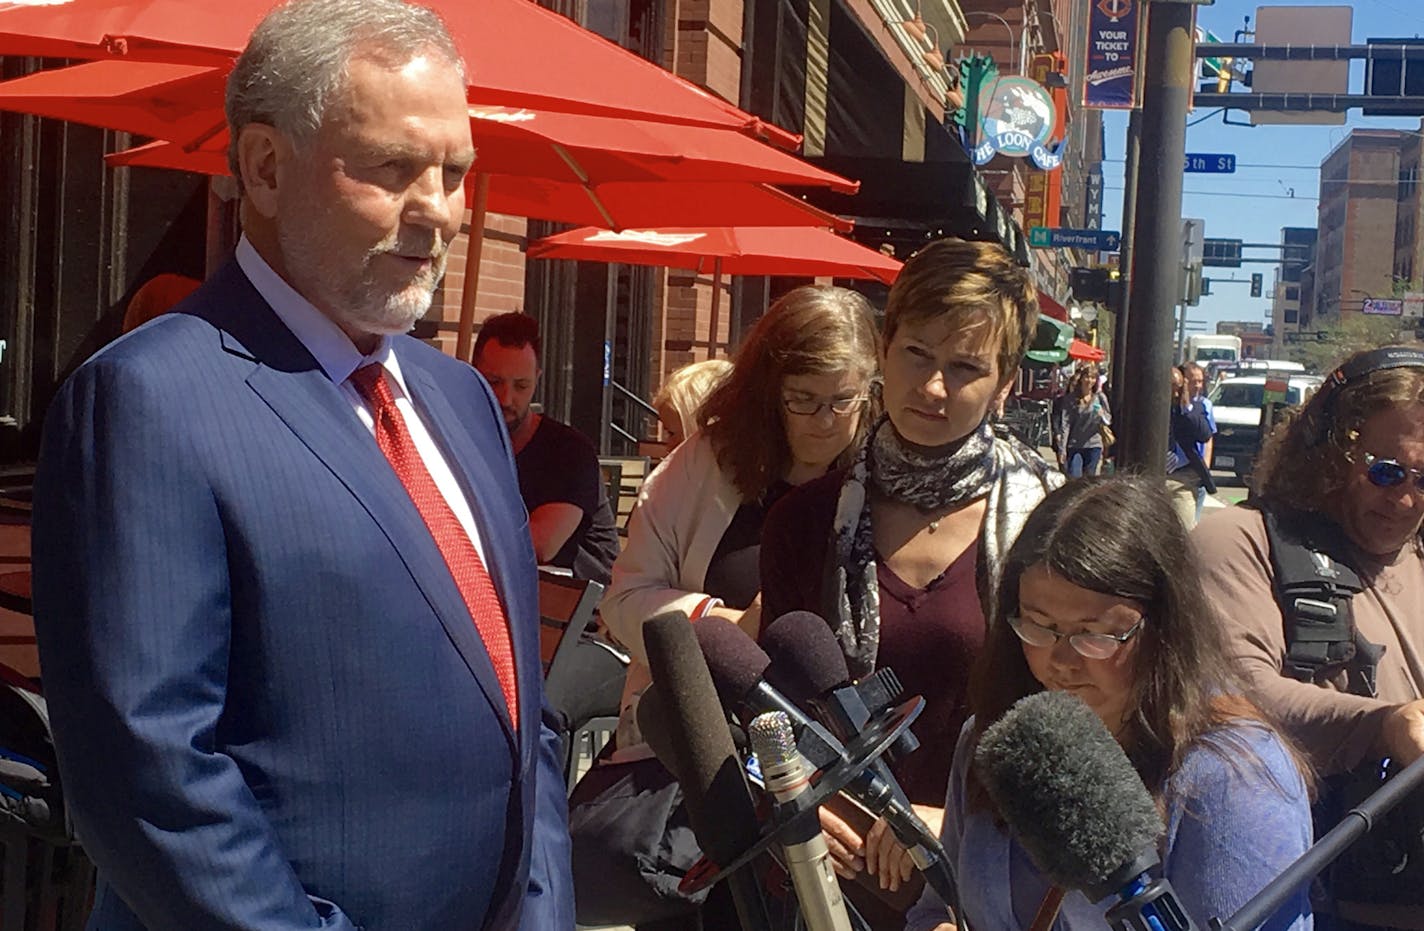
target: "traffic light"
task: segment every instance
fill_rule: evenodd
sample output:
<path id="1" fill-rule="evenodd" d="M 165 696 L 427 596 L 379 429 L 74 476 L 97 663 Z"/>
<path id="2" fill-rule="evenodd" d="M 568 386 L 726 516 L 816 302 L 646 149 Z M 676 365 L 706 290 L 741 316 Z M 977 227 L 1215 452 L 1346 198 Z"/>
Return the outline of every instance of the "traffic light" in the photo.
<path id="1" fill-rule="evenodd" d="M 1231 91 L 1233 78 L 1232 63 L 1232 58 L 1222 58 L 1217 71 L 1217 93 L 1227 93 Z"/>
<path id="2" fill-rule="evenodd" d="M 1075 300 L 1087 302 L 1107 303 L 1108 272 L 1107 268 L 1073 267 L 1070 273 L 1070 290 Z"/>
<path id="3" fill-rule="evenodd" d="M 1252 273 L 1250 283 L 1250 297 L 1261 297 L 1263 292 L 1263 273 Z"/>

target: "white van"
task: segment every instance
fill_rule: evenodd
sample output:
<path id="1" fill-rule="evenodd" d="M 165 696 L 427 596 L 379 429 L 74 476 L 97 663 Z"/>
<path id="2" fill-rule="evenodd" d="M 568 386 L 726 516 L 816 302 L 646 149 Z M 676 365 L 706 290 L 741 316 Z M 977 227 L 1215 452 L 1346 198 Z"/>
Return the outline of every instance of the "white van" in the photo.
<path id="1" fill-rule="evenodd" d="M 1242 358 L 1242 340 L 1239 336 L 1210 334 L 1194 334 L 1188 336 L 1186 341 L 1185 360 L 1205 366 L 1213 362 L 1236 363 Z"/>
<path id="2" fill-rule="evenodd" d="M 1261 441 L 1260 424 L 1267 374 L 1248 374 L 1226 378 L 1215 386 L 1209 394 L 1217 429 L 1213 450 L 1212 469 L 1234 472 L 1244 483 L 1252 472 Z M 1305 402 L 1324 381 L 1320 376 L 1297 373 L 1283 373 L 1287 382 L 1286 403 L 1293 406 Z"/>

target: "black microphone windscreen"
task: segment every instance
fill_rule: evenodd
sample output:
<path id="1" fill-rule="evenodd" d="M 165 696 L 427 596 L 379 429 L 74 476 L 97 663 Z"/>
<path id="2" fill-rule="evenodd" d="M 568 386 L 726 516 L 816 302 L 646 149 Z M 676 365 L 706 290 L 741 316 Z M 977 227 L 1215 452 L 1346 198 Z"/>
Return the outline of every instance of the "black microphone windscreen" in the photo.
<path id="1" fill-rule="evenodd" d="M 749 635 L 732 621 L 716 616 L 703 616 L 691 626 L 722 703 L 729 707 L 738 706 L 761 680 L 770 664 L 770 659 Z"/>
<path id="2" fill-rule="evenodd" d="M 644 624 L 643 635 L 656 692 L 654 703 L 646 714 L 652 746 L 683 786 L 689 819 L 702 849 L 713 862 L 725 866 L 757 841 L 759 828 L 740 760 L 735 751 L 731 735 L 708 668 L 691 623 L 681 613 L 657 617 Z"/>
<path id="3" fill-rule="evenodd" d="M 819 696 L 849 683 L 850 677 L 846 661 L 835 634 L 825 620 L 812 612 L 794 611 L 780 616 L 761 633 L 760 644 L 771 659 L 771 666 L 766 674 L 768 682 L 793 701 L 799 703 Z"/>
<path id="4" fill-rule="evenodd" d="M 685 775 L 677 771 L 680 761 L 672 742 L 673 727 L 668 721 L 668 712 L 659 686 L 655 682 L 645 689 L 637 701 L 636 718 L 638 730 L 656 757 L 681 783 Z"/>
<path id="5" fill-rule="evenodd" d="M 1087 705 L 1068 692 L 1046 691 L 1022 698 L 999 720 L 984 731 L 974 757 L 976 773 L 1007 824 L 1039 869 L 1058 886 L 1086 891 L 1097 899 L 1117 890 L 1110 887 L 1116 873 L 1153 849 L 1165 829 L 1156 805 L 1116 739 Z"/>

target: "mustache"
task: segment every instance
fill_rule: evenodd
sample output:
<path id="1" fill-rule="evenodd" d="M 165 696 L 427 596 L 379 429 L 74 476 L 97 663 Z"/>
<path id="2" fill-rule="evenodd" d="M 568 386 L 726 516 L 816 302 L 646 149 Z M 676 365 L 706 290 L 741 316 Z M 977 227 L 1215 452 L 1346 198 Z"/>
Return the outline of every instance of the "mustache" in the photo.
<path id="1" fill-rule="evenodd" d="M 409 235 L 395 238 L 394 241 L 382 242 L 371 250 L 371 255 L 390 254 L 410 258 L 428 259 L 434 261 L 440 261 L 448 251 L 449 245 L 439 233 L 433 233 L 428 236 L 413 236 Z"/>

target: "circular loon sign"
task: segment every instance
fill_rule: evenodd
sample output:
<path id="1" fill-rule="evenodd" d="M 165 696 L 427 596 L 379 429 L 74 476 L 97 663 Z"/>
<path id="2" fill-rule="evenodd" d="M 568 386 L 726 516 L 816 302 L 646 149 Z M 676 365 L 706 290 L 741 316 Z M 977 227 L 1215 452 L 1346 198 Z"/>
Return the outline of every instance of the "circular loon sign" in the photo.
<path id="1" fill-rule="evenodd" d="M 974 151 L 975 164 L 986 164 L 996 153 L 1014 157 L 1030 157 L 1037 166 L 1048 171 L 1061 165 L 1061 154 L 1048 148 L 1048 142 L 1056 126 L 1056 111 L 1052 98 L 1044 87 L 1027 77 L 1009 76 L 986 82 L 980 93 L 978 104 L 982 141 Z"/>

